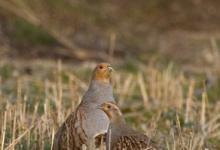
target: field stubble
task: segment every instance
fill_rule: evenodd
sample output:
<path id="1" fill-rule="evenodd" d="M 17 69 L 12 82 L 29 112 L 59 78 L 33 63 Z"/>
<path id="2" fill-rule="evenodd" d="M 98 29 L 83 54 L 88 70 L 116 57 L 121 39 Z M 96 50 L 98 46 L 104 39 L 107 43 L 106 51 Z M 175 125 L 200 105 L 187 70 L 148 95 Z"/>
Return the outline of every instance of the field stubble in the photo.
<path id="1" fill-rule="evenodd" d="M 188 77 L 182 72 L 177 70 L 172 64 L 163 69 L 150 65 L 141 65 L 140 70 L 134 73 L 127 70 L 122 66 L 115 66 L 115 70 L 113 77 L 114 93 L 119 106 L 120 106 L 128 123 L 132 126 L 144 132 L 167 149 L 180 149 L 195 150 L 208 148 L 209 149 L 219 149 L 220 133 L 220 105 L 218 97 L 213 97 L 213 99 L 209 99 L 209 91 L 206 87 L 206 84 L 198 78 Z M 0 82 L 0 142 L 1 150 L 18 149 L 51 149 L 52 142 L 56 131 L 61 124 L 72 111 L 74 111 L 87 87 L 92 69 L 95 65 L 86 63 L 77 67 L 69 64 L 62 64 L 60 60 L 56 63 L 48 61 L 44 62 L 38 61 L 30 63 L 28 68 L 26 64 L 18 65 L 20 63 L 14 63 L 2 60 L 0 68 L 1 77 Z"/>

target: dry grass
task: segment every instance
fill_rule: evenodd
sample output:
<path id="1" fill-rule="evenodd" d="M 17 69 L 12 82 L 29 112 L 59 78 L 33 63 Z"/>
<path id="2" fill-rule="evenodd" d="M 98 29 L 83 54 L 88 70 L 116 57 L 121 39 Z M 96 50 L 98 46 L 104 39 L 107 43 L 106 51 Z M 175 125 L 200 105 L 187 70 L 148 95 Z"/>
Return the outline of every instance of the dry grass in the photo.
<path id="1" fill-rule="evenodd" d="M 188 78 L 181 72 L 174 71 L 173 66 L 171 65 L 161 70 L 151 66 L 142 66 L 141 72 L 135 73 L 126 71 L 120 66 L 116 67 L 116 71 L 113 79 L 115 95 L 128 123 L 135 128 L 141 130 L 157 141 L 167 149 L 185 149 L 189 150 L 208 149 L 219 149 L 220 131 L 220 104 L 217 99 L 209 99 L 207 90 L 204 87 L 200 95 L 195 95 L 199 82 L 196 78 Z M 2 60 L 0 66 L 1 73 L 0 88 L 0 144 L 1 150 L 6 149 L 51 149 L 54 134 L 59 126 L 71 112 L 75 109 L 87 87 L 91 70 L 94 66 L 89 64 L 73 67 L 69 64 L 62 64 L 59 60 L 57 64 L 49 61 L 43 62 L 37 61 L 31 63 L 27 66 L 31 67 L 31 76 L 23 70 L 28 64 L 16 63 Z"/>
<path id="2" fill-rule="evenodd" d="M 196 67 L 191 64 L 183 70 L 187 70 L 187 73 L 175 68 L 177 66 L 171 64 L 165 67 L 155 67 L 158 65 L 136 65 L 138 72 L 126 71 L 123 66 L 116 66 L 113 80 L 115 96 L 119 105 L 122 110 L 127 121 L 130 125 L 141 130 L 154 139 L 164 147 L 169 150 L 181 150 L 220 149 L 220 104 L 219 100 L 220 86 L 220 74 L 219 69 L 220 61 L 220 55 L 217 43 L 215 39 L 211 39 L 210 49 L 205 50 L 200 54 L 205 57 L 199 59 Z M 62 64 L 59 60 L 57 63 L 46 61 L 23 62 L 8 60 L 0 60 L 0 146 L 1 150 L 18 149 L 26 150 L 33 149 L 51 149 L 52 144 L 55 132 L 68 115 L 73 111 L 79 103 L 82 96 L 87 88 L 91 71 L 94 65 L 88 64 L 78 66 L 70 64 Z M 90 26 L 95 22 L 94 26 L 101 30 L 102 23 L 106 21 L 105 17 L 113 11 L 106 9 L 102 9 L 107 11 L 101 16 L 96 18 L 92 16 L 94 12 L 90 10 L 82 13 L 81 9 L 86 10 L 88 8 L 82 8 L 78 10 L 73 6 L 66 14 L 68 22 L 74 21 L 67 26 L 66 22 L 63 28 L 65 32 L 61 31 L 59 22 L 63 22 L 64 18 L 58 16 L 63 12 L 63 8 L 50 8 L 46 1 L 40 1 L 43 2 L 22 0 L 23 1 L 9 0 L 0 2 L 0 7 L 7 12 L 25 20 L 31 24 L 42 29 L 59 43 L 69 50 L 79 59 L 96 58 L 97 53 L 85 51 L 81 52 L 76 50 L 81 49 L 71 41 L 70 30 L 72 36 L 77 28 L 72 26 L 82 26 L 84 21 L 79 19 L 87 16 L 91 19 L 86 19 L 86 25 Z M 117 14 L 125 14 L 125 16 L 117 17 L 123 22 L 119 27 L 115 26 L 120 32 L 122 28 L 125 35 L 130 33 L 124 44 L 129 43 L 126 49 L 132 45 L 140 45 L 145 42 L 133 38 L 135 34 L 129 29 L 134 29 L 135 25 L 129 23 L 138 21 L 128 19 L 127 23 L 122 19 L 130 12 Z M 99 52 L 98 58 L 102 57 L 111 60 L 117 48 L 117 40 L 120 36 L 114 32 L 110 32 L 109 40 L 106 47 L 110 57 L 106 56 L 106 52 Z M 7 50 L 7 47 L 1 46 L 0 54 Z M 54 18 L 49 15 L 56 11 L 58 18 Z M 81 14 L 80 17 L 67 15 L 76 13 Z M 128 10 L 119 8 L 118 11 Z M 78 17 L 79 24 L 75 25 Z M 120 22 L 118 21 L 113 18 L 113 22 Z M 95 6 L 90 9 L 97 10 Z M 83 41 L 89 42 L 84 37 Z M 111 28 L 113 23 L 109 22 Z M 145 48 L 139 48 L 146 49 L 145 45 L 141 46 Z M 208 79 L 206 83 L 206 76 Z"/>

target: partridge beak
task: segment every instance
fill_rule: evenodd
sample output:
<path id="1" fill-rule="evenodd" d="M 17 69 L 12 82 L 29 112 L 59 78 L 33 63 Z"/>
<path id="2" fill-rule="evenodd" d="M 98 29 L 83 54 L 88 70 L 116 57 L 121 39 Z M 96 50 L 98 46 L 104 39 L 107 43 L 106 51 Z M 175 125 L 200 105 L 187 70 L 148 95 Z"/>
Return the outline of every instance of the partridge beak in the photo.
<path id="1" fill-rule="evenodd" d="M 110 72 L 114 71 L 112 70 L 114 69 L 110 66 L 108 66 L 109 73 Z"/>

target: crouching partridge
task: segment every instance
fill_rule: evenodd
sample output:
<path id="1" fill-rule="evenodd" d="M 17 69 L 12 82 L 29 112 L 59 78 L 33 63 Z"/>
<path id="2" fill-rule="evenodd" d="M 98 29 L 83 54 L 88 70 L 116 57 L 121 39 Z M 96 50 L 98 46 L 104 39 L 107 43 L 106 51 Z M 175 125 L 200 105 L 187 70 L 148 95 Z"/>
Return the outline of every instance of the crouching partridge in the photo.
<path id="1" fill-rule="evenodd" d="M 108 128 L 106 144 L 106 149 L 109 150 L 158 150 L 158 149 L 155 143 L 149 139 L 146 135 L 142 134 L 137 131 L 133 130 L 133 129 L 126 125 L 125 121 L 122 116 L 122 114 L 120 110 L 117 105 L 113 102 L 105 102 L 96 108 L 103 110 L 106 114 L 110 120 L 110 123 Z"/>
<path id="2" fill-rule="evenodd" d="M 70 115 L 62 125 L 57 132 L 55 136 L 54 141 L 53 150 L 81 150 L 83 145 L 89 145 L 93 138 L 100 137 L 100 135 L 105 134 L 107 131 L 109 120 L 105 113 L 101 110 L 96 107 L 105 102 L 106 98 L 107 99 L 114 103 L 113 91 L 112 86 L 110 81 L 111 77 L 112 67 L 107 63 L 99 63 L 94 70 L 91 82 L 87 91 L 84 95 L 80 103 L 75 112 Z"/>

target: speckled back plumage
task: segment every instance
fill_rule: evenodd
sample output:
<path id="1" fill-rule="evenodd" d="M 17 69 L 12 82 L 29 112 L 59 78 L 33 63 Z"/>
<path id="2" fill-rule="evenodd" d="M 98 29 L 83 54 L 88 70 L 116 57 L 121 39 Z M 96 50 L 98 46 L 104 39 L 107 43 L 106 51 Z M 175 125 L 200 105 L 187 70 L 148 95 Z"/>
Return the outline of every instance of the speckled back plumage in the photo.
<path id="1" fill-rule="evenodd" d="M 120 124 L 121 125 L 110 124 L 109 127 L 107 135 L 107 150 L 125 150 L 123 149 L 130 150 L 158 150 L 155 143 L 151 140 L 145 135 L 136 131 L 129 127 L 124 123 Z"/>

